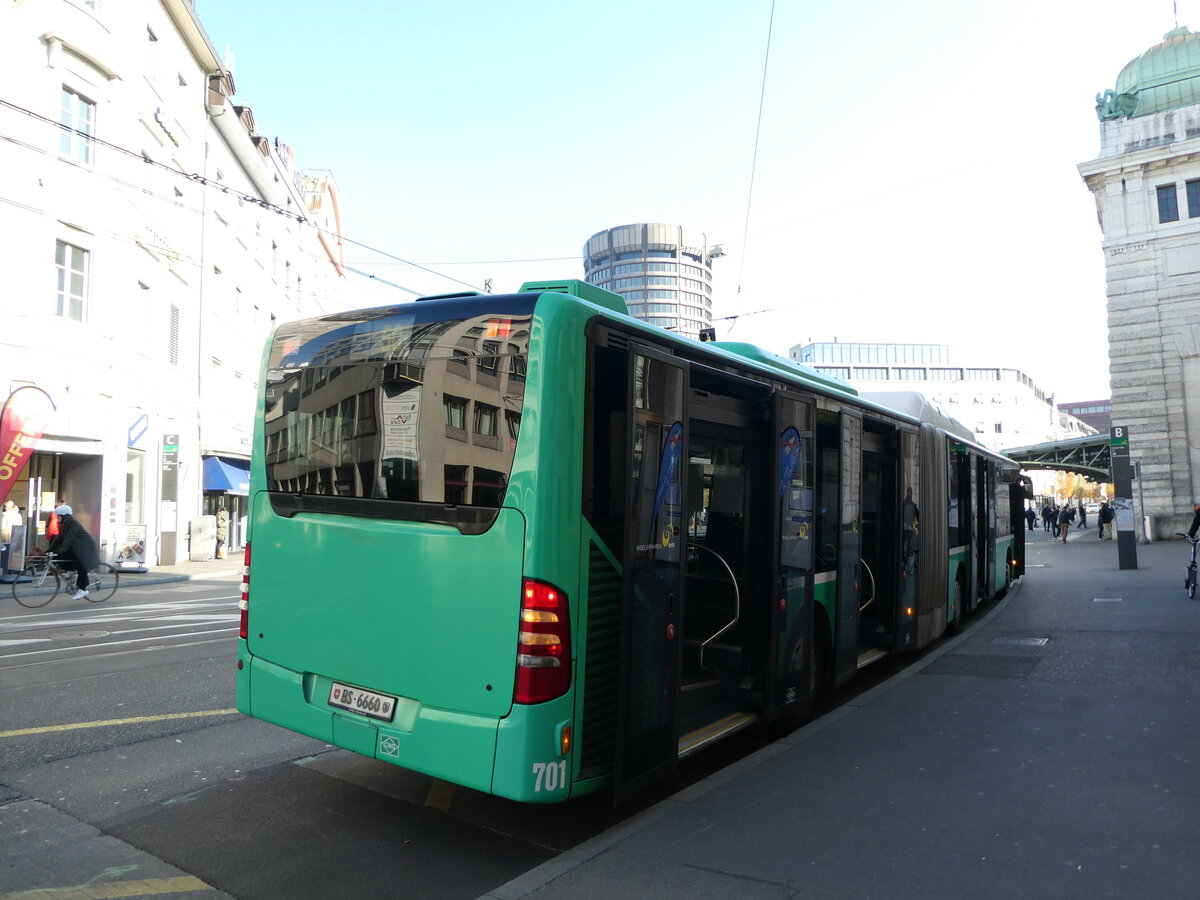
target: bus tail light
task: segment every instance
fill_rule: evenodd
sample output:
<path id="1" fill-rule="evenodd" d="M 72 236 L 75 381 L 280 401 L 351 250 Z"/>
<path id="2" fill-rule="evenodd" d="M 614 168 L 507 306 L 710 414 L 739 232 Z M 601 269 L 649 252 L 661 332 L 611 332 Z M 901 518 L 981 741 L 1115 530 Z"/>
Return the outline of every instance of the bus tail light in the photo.
<path id="1" fill-rule="evenodd" d="M 248 636 L 249 581 L 250 577 L 251 545 L 247 542 L 244 548 L 244 563 L 240 591 L 241 595 L 239 600 L 240 618 L 240 637 L 245 640 Z"/>
<path id="2" fill-rule="evenodd" d="M 532 579 L 523 579 L 514 702 L 527 704 L 543 702 L 561 696 L 570 687 L 570 621 L 566 595 L 552 585 Z"/>

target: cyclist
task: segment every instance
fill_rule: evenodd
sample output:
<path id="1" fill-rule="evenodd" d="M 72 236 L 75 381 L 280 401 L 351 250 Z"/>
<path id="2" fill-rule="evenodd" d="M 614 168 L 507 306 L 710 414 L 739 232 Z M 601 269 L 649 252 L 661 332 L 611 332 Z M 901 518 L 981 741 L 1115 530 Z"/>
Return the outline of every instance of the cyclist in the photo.
<path id="1" fill-rule="evenodd" d="M 1195 540 L 1198 531 L 1200 531 L 1200 503 L 1194 505 L 1194 517 L 1188 532 L 1189 539 Z"/>
<path id="2" fill-rule="evenodd" d="M 59 534 L 52 539 L 48 547 L 49 551 L 61 557 L 61 567 L 77 571 L 77 590 L 72 599 L 76 600 L 83 599 L 89 591 L 89 580 L 88 571 L 97 568 L 99 564 L 99 554 L 95 541 L 85 528 L 73 516 L 73 509 L 64 503 L 54 510 L 59 520 Z"/>

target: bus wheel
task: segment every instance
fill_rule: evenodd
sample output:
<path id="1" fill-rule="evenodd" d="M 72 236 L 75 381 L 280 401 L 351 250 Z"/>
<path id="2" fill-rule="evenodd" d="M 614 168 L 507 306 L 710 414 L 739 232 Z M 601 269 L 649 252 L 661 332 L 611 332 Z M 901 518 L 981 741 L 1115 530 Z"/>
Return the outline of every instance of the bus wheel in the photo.
<path id="1" fill-rule="evenodd" d="M 956 578 L 951 605 L 954 615 L 948 624 L 948 632 L 953 635 L 957 635 L 961 633 L 963 628 L 964 614 L 963 603 L 964 593 L 961 575 Z"/>

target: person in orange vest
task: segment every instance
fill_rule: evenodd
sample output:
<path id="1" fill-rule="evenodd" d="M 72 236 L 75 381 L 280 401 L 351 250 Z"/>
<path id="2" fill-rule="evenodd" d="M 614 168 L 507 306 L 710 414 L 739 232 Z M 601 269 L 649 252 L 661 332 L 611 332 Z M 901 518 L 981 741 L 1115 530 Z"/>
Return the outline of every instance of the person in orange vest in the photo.
<path id="1" fill-rule="evenodd" d="M 51 512 L 46 524 L 45 535 L 46 539 L 52 539 L 58 536 L 60 532 L 60 520 L 56 508 L 66 504 L 66 499 L 60 496 L 55 503 L 55 508 Z"/>

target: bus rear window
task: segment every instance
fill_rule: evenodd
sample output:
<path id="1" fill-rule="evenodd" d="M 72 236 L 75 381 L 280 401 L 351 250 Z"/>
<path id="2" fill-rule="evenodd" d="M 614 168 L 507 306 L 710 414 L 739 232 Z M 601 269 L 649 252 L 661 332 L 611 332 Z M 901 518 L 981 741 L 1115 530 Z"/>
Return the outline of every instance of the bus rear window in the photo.
<path id="1" fill-rule="evenodd" d="M 287 515 L 303 510 L 440 522 L 471 530 L 484 530 L 504 501 L 522 414 L 532 297 L 523 295 L 417 303 L 319 318 L 280 327 L 272 344 L 264 397 L 265 443 L 261 449 L 266 463 L 267 486 L 277 511 Z"/>

